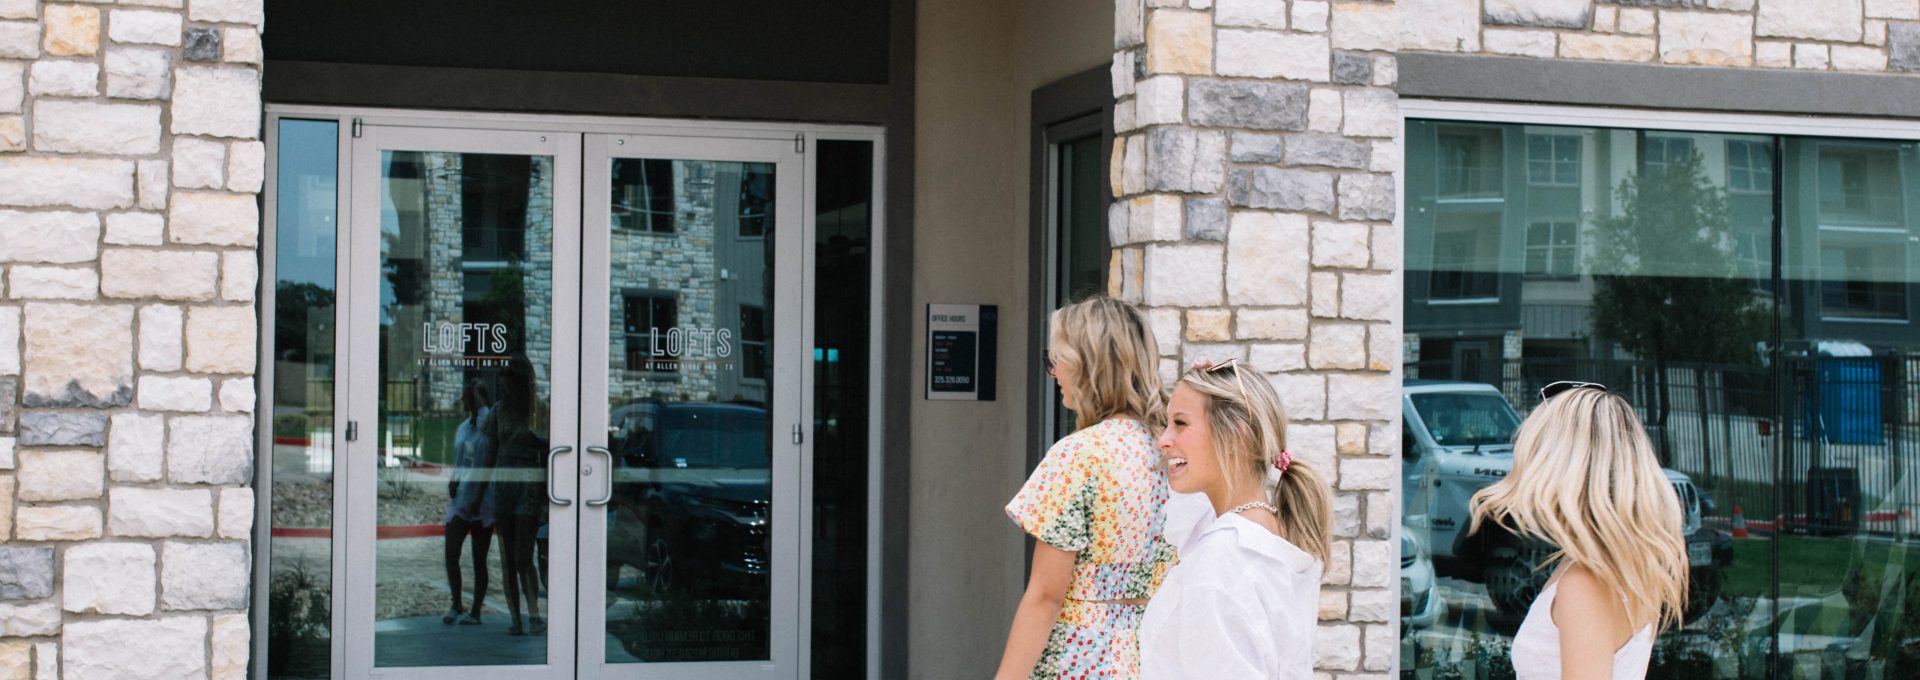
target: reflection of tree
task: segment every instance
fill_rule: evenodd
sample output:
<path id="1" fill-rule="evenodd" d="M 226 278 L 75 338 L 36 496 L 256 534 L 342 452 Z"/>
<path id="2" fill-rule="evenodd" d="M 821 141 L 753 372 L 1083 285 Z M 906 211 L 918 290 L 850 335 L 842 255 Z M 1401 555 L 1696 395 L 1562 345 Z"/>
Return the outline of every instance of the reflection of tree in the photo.
<path id="1" fill-rule="evenodd" d="M 1668 365 L 1675 361 L 1747 366 L 1757 362 L 1756 345 L 1766 334 L 1768 315 L 1763 303 L 1756 298 L 1751 281 L 1739 275 L 1733 251 L 1734 242 L 1726 192 L 1709 181 L 1698 153 L 1690 153 L 1623 180 L 1616 191 L 1619 214 L 1594 222 L 1595 243 L 1588 262 L 1597 283 L 1593 310 L 1595 331 L 1640 358 L 1653 361 L 1656 388 L 1648 414 L 1659 432 L 1661 456 L 1670 456 L 1666 426 L 1670 405 Z"/>
<path id="2" fill-rule="evenodd" d="M 309 337 L 309 319 L 316 314 L 324 315 L 321 321 L 330 324 L 336 297 L 332 289 L 317 284 L 282 280 L 276 283 L 275 304 L 275 357 L 281 361 L 304 362 L 310 359 L 308 352 L 316 339 Z"/>

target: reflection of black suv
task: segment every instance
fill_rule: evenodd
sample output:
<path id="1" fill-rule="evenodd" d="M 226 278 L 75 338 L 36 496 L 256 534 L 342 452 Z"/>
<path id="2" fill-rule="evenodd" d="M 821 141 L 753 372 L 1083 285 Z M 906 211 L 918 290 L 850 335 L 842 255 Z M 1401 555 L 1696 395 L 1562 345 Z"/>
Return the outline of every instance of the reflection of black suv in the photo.
<path id="1" fill-rule="evenodd" d="M 699 403 L 634 403 L 613 410 L 609 425 L 615 435 L 608 444 L 616 460 L 613 497 L 608 514 L 608 587 L 616 587 L 621 565 L 637 568 L 645 577 L 644 591 L 656 595 L 678 590 L 752 599 L 766 596 L 769 582 L 770 518 L 770 461 L 767 411 L 757 406 Z"/>

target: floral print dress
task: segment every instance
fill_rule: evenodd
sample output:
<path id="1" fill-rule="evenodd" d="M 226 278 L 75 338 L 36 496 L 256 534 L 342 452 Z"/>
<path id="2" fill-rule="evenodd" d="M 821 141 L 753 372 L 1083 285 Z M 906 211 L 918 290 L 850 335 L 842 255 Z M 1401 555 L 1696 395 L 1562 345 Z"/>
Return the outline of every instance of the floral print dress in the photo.
<path id="1" fill-rule="evenodd" d="M 1163 536 L 1163 509 L 1170 492 L 1150 430 L 1140 421 L 1115 418 L 1075 432 L 1055 444 L 1005 509 L 1010 518 L 1035 538 L 1058 549 L 1076 553 L 1075 569 L 1063 605 L 1032 677 L 1042 679 L 1132 679 L 1139 674 L 1138 628 L 1145 606 L 1099 602 L 1151 597 L 1176 559 L 1174 550 Z"/>

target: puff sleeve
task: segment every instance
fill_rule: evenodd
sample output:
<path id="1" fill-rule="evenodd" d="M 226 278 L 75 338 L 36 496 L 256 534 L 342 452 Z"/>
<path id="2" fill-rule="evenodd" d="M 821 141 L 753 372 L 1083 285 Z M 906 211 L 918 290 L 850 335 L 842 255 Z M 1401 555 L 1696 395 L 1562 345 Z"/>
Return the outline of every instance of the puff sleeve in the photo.
<path id="1" fill-rule="evenodd" d="M 1069 437 L 1054 445 L 1019 491 L 1004 509 L 1007 515 L 1026 532 L 1039 540 L 1063 551 L 1077 552 L 1089 547 L 1092 538 L 1091 517 L 1095 495 L 1092 466 L 1097 464 L 1095 452 L 1077 437 Z"/>

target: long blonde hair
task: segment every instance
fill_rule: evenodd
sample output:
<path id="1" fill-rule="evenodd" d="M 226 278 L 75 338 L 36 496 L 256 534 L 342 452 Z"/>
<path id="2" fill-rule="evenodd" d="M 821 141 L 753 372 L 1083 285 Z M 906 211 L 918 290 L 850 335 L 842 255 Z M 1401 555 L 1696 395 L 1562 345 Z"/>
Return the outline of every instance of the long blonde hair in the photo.
<path id="1" fill-rule="evenodd" d="M 1663 630 L 1680 622 L 1688 586 L 1688 559 L 1682 530 L 1684 515 L 1670 481 L 1664 475 L 1642 426 L 1627 401 L 1602 389 L 1576 388 L 1548 400 L 1529 415 L 1516 434 L 1511 473 L 1472 496 L 1470 533 L 1487 520 L 1515 534 L 1542 539 L 1558 547 L 1542 567 L 1569 560 L 1590 570 L 1608 589 L 1624 597 L 1627 618 L 1635 628 L 1650 623 Z"/>
<path id="2" fill-rule="evenodd" d="M 1144 314 L 1131 304 L 1105 297 L 1094 297 L 1062 307 L 1051 314 L 1050 345 L 1067 351 L 1052 361 L 1071 366 L 1077 403 L 1068 405 L 1076 414 L 1076 429 L 1083 429 L 1113 417 L 1137 418 L 1156 433 L 1165 427 L 1165 401 L 1157 368 L 1158 352 L 1156 341 Z"/>
<path id="3" fill-rule="evenodd" d="M 1178 382 L 1206 397 L 1205 410 L 1216 459 L 1231 498 L 1236 478 L 1250 473 L 1266 483 L 1269 501 L 1279 510 L 1278 518 L 1283 538 L 1325 563 L 1328 554 L 1332 520 L 1332 501 L 1330 489 L 1318 472 L 1305 462 L 1295 457 L 1284 472 L 1275 468 L 1275 460 L 1286 448 L 1287 419 L 1279 396 L 1265 377 L 1236 363 L 1189 370 Z"/>

